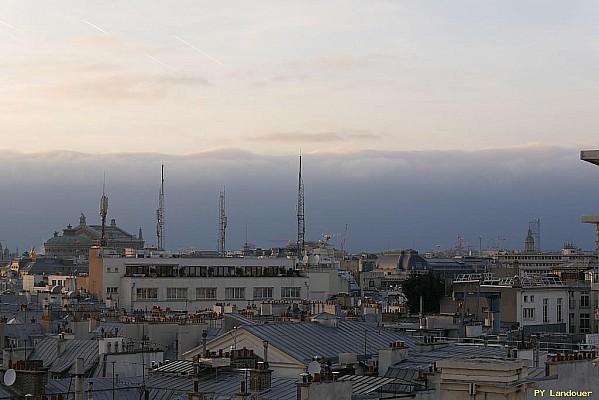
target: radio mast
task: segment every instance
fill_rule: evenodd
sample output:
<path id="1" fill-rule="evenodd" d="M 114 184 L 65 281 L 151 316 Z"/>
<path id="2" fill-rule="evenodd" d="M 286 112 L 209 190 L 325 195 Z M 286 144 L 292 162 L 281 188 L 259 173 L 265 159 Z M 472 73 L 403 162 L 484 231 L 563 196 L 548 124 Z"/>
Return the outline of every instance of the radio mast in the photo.
<path id="1" fill-rule="evenodd" d="M 297 210 L 297 254 L 298 258 L 302 257 L 304 252 L 305 242 L 305 230 L 304 207 L 304 186 L 302 178 L 302 157 L 300 152 L 299 161 L 298 191 Z"/>
<path id="2" fill-rule="evenodd" d="M 164 250 L 164 165 L 162 165 L 161 170 L 161 183 L 159 195 L 159 200 L 158 209 L 156 210 L 157 226 L 156 230 L 157 234 L 157 246 L 160 251 Z"/>
<path id="3" fill-rule="evenodd" d="M 225 189 L 223 186 L 223 190 L 219 194 L 219 228 L 218 249 L 218 253 L 220 257 L 226 257 L 226 235 L 227 219 L 225 209 Z"/>
<path id="4" fill-rule="evenodd" d="M 105 231 L 106 219 L 108 207 L 108 198 L 105 194 L 105 172 L 104 174 L 103 191 L 102 196 L 100 200 L 100 206 L 101 226 L 101 230 L 100 247 L 106 247 L 106 238 Z"/>

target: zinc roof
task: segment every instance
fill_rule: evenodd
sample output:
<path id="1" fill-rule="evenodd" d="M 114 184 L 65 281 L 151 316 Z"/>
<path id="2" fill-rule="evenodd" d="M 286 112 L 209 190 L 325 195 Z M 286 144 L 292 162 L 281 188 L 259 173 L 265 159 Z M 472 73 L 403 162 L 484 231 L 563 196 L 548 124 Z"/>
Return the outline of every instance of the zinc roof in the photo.
<path id="1" fill-rule="evenodd" d="M 408 348 L 414 348 L 414 339 L 407 335 L 382 329 L 362 322 L 342 319 L 337 322 L 337 327 L 331 327 L 320 323 L 296 322 L 254 325 L 247 325 L 242 328 L 264 340 L 268 340 L 271 345 L 285 352 L 300 361 L 309 362 L 313 356 L 319 356 L 336 359 L 340 353 L 355 353 L 359 355 L 368 354 L 366 355 L 378 354 L 379 349 L 389 347 L 389 342 L 403 340 Z"/>

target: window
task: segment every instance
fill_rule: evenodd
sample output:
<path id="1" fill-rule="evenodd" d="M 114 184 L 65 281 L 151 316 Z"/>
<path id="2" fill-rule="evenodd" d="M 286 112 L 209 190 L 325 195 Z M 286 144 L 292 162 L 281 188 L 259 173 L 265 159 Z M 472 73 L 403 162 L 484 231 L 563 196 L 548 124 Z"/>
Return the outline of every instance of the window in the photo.
<path id="1" fill-rule="evenodd" d="M 556 311 L 557 315 L 557 322 L 563 322 L 562 319 L 562 298 L 558 298 L 557 301 L 557 307 Z"/>
<path id="2" fill-rule="evenodd" d="M 158 297 L 158 288 L 137 288 L 136 292 L 138 301 L 139 300 L 150 299 L 157 299 Z"/>
<path id="3" fill-rule="evenodd" d="M 531 295 L 530 298 L 530 302 L 534 302 L 534 295 Z"/>
<path id="4" fill-rule="evenodd" d="M 273 295 L 273 287 L 254 287 L 253 292 L 253 298 L 256 299 L 272 299 Z"/>
<path id="5" fill-rule="evenodd" d="M 543 323 L 548 323 L 548 303 L 549 299 L 548 298 L 544 298 L 543 301 Z"/>
<path id="6" fill-rule="evenodd" d="M 590 306 L 590 295 L 587 293 L 582 293 L 580 297 L 580 308 L 589 308 Z"/>
<path id="7" fill-rule="evenodd" d="M 527 320 L 531 320 L 535 318 L 535 309 L 533 308 L 523 308 L 523 319 Z"/>
<path id="8" fill-rule="evenodd" d="M 590 333 L 590 314 L 588 313 L 581 313 L 580 316 L 580 333 Z"/>
<path id="9" fill-rule="evenodd" d="M 167 299 L 187 299 L 187 295 L 188 291 L 187 288 L 167 288 Z"/>
<path id="10" fill-rule="evenodd" d="M 524 302 L 528 302 L 528 296 L 526 295 L 524 295 Z"/>
<path id="11" fill-rule="evenodd" d="M 245 297 L 245 287 L 229 287 L 225 288 L 225 299 L 244 299 Z"/>
<path id="12" fill-rule="evenodd" d="M 200 288 L 196 288 L 196 298 L 197 300 L 208 299 L 216 299 L 217 297 L 217 288 L 213 287 L 202 287 Z"/>
<path id="13" fill-rule="evenodd" d="M 286 299 L 299 299 L 301 295 L 301 287 L 281 287 L 281 298 Z"/>
<path id="14" fill-rule="evenodd" d="M 107 293 L 118 293 L 118 287 L 107 287 L 106 290 Z"/>

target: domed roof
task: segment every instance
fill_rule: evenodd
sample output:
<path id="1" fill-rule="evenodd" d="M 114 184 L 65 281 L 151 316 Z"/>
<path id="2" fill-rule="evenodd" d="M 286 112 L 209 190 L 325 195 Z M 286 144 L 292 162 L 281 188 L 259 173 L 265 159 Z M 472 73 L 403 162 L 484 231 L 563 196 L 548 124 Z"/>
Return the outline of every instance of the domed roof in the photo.
<path id="1" fill-rule="evenodd" d="M 76 246 L 80 246 L 91 247 L 92 243 L 91 239 L 81 236 L 75 234 L 75 231 L 70 224 L 63 231 L 63 235 L 59 236 L 57 231 L 54 232 L 54 236 L 46 241 L 44 245 Z"/>

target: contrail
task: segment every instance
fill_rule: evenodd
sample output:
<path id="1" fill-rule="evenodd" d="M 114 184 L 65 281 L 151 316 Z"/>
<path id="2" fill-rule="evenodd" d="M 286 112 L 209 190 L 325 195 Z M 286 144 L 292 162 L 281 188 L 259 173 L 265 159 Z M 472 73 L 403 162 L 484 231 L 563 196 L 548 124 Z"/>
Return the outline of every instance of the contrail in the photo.
<path id="1" fill-rule="evenodd" d="M 185 44 L 211 60 L 226 68 L 230 70 L 232 70 L 232 68 L 215 58 L 211 56 L 192 44 L 186 41 L 175 35 L 174 38 Z"/>
<path id="2" fill-rule="evenodd" d="M 10 28 L 16 31 L 17 29 L 13 26 L 12 25 L 5 22 L 1 20 L 0 19 L 0 24 L 1 24 Z"/>
<path id="3" fill-rule="evenodd" d="M 105 30 L 101 28 L 96 25 L 93 24 L 86 20 L 81 20 L 85 23 L 101 32 L 109 36 L 113 36 L 110 33 Z"/>
<path id="4" fill-rule="evenodd" d="M 176 69 L 160 60 L 151 55 L 147 53 L 145 53 L 147 56 L 155 62 L 173 71 L 173 72 L 180 72 L 176 70 Z M 113 36 L 112 34 L 96 25 L 86 20 L 81 20 L 85 23 L 97 30 L 109 36 Z"/>
<path id="5" fill-rule="evenodd" d="M 173 71 L 174 72 L 179 73 L 179 71 L 173 67 L 167 64 L 151 55 L 146 53 L 147 56 L 154 61 L 159 64 Z"/>

